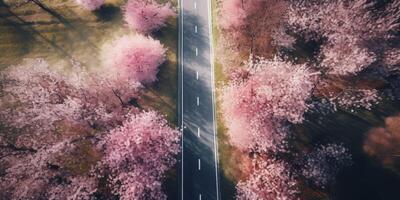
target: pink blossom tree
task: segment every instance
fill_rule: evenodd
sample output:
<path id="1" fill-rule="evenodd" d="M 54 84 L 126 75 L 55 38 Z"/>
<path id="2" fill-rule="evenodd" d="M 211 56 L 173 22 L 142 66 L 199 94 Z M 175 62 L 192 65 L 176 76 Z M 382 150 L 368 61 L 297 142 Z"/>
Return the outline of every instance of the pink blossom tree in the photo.
<path id="1" fill-rule="evenodd" d="M 75 127 L 74 132 L 85 132 L 89 129 L 105 130 L 110 127 L 114 127 L 124 120 L 124 115 L 131 111 L 135 112 L 136 108 L 128 103 L 130 99 L 138 96 L 140 87 L 136 84 L 131 84 L 127 81 L 109 79 L 105 77 L 86 73 L 86 72 L 78 69 L 74 76 L 67 76 L 51 69 L 47 62 L 40 60 L 26 60 L 23 64 L 16 66 L 12 66 L 1 72 L 1 104 L 0 119 L 3 127 L 2 131 L 8 132 L 12 130 L 19 130 L 20 134 L 13 139 L 17 144 L 29 147 L 38 148 L 42 146 L 59 140 L 61 136 L 52 132 L 61 128 L 67 131 L 66 127 Z M 63 134 L 71 136 L 77 136 L 80 134 Z"/>
<path id="2" fill-rule="evenodd" d="M 235 48 L 231 51 L 237 51 L 241 54 L 248 56 L 251 54 L 258 56 L 270 56 L 273 48 L 270 46 L 273 44 L 272 35 L 278 35 L 282 36 L 282 32 L 284 32 L 283 22 L 285 21 L 285 13 L 288 6 L 286 1 L 278 0 L 225 0 L 219 2 L 219 16 L 218 21 L 219 27 L 223 33 L 224 42 L 219 44 L 226 48 Z M 290 38 L 286 35 L 285 41 L 290 43 Z M 278 39 L 283 39 L 283 37 L 275 37 Z"/>
<path id="3" fill-rule="evenodd" d="M 323 47 L 322 51 L 323 59 L 321 66 L 327 69 L 329 74 L 342 75 L 354 74 L 361 71 L 367 67 L 374 62 L 376 58 L 375 54 L 371 52 L 366 48 L 360 48 L 358 45 L 350 43 L 353 42 L 346 39 L 335 42 L 335 44 L 329 44 Z M 350 49 L 349 46 L 353 46 Z"/>
<path id="4" fill-rule="evenodd" d="M 77 4 L 81 6 L 85 9 L 92 11 L 98 9 L 104 4 L 104 0 L 75 0 Z"/>
<path id="5" fill-rule="evenodd" d="M 168 18 L 176 15 L 175 11 L 171 8 L 171 4 L 169 2 L 164 4 L 159 3 L 154 0 L 129 0 L 124 7 L 124 19 L 128 26 L 133 29 L 141 33 L 147 34 L 157 30 L 165 26 Z"/>
<path id="6" fill-rule="evenodd" d="M 286 162 L 272 159 L 267 160 L 260 160 L 255 164 L 255 168 L 253 172 L 247 180 L 239 182 L 236 187 L 237 189 L 237 199 L 242 200 L 251 200 L 255 199 L 272 200 L 287 200 L 296 199 L 297 194 L 299 193 L 298 189 L 297 182 L 290 170 L 290 166 Z"/>
<path id="7" fill-rule="evenodd" d="M 105 139 L 105 156 L 101 165 L 111 171 L 110 182 L 114 187 L 114 191 L 123 199 L 132 199 L 133 196 L 137 199 L 164 199 L 167 197 L 162 193 L 161 182 L 164 177 L 165 172 L 175 164 L 175 160 L 174 156 L 179 152 L 179 140 L 180 136 L 178 131 L 169 127 L 165 119 L 160 115 L 154 111 L 150 111 L 132 115 L 128 118 L 121 127 L 114 129 L 110 133 Z"/>
<path id="8" fill-rule="evenodd" d="M 352 164 L 352 160 L 351 156 L 346 148 L 341 145 L 335 144 L 328 144 L 326 145 L 322 145 L 310 152 L 304 154 L 301 159 L 300 163 L 301 167 L 300 174 L 317 186 L 324 188 L 324 187 L 333 182 L 336 176 L 343 167 L 349 166 Z"/>
<path id="9" fill-rule="evenodd" d="M 307 39 L 311 39 L 320 37 L 327 39 L 321 50 L 322 61 L 321 66 L 325 68 L 330 74 L 341 75 L 350 75 L 355 74 L 361 71 L 377 60 L 376 57 L 376 51 L 370 46 L 381 46 L 386 43 L 384 41 L 393 37 L 393 33 L 400 27 L 398 20 L 400 16 L 400 12 L 398 8 L 400 5 L 400 1 L 394 1 L 386 6 L 386 9 L 382 12 L 374 12 L 374 1 L 360 0 L 351 1 L 339 0 L 330 1 L 326 0 L 322 1 L 297 1 L 291 5 L 288 19 L 288 23 L 298 32 L 305 33 Z"/>
<path id="10" fill-rule="evenodd" d="M 161 183 L 165 172 L 175 164 L 175 156 L 179 150 L 179 131 L 170 127 L 162 116 L 153 111 L 138 113 L 138 109 L 129 103 L 132 97 L 137 97 L 139 85 L 126 79 L 114 80 L 115 76 L 111 76 L 83 71 L 77 63 L 69 74 L 63 74 L 49 66 L 45 61 L 40 60 L 26 60 L 24 64 L 13 66 L 1 72 L 0 77 L 1 108 L 0 115 L 1 122 L 0 137 L 0 168 L 5 171 L 0 178 L 0 194 L 7 199 L 92 199 L 98 187 L 98 177 L 108 177 L 114 188 L 114 192 L 118 193 L 122 199 L 129 199 L 133 196 L 148 199 L 154 198 L 159 199 L 165 197 L 161 189 Z M 75 163 L 78 155 L 82 155 L 82 151 L 88 151 L 89 157 L 85 157 L 85 166 L 90 167 L 85 172 L 73 172 L 70 162 L 72 156 Z M 93 175 L 89 170 L 101 159 L 97 166 L 102 166 L 105 171 L 93 170 Z M 104 149 L 96 149 L 95 144 L 106 144 Z M 84 150 L 77 148 L 79 144 L 84 145 Z M 104 150 L 104 159 L 99 155 Z M 99 157 L 97 161 L 94 157 Z"/>
<path id="11" fill-rule="evenodd" d="M 34 151 L 28 152 L 30 151 L 23 152 L 17 157 L 3 157 L 1 162 L 6 162 L 11 166 L 4 171 L 5 175 L 0 177 L 0 191 L 2 195 L 2 198 L 9 199 L 85 199 L 89 200 L 91 195 L 96 191 L 97 184 L 95 177 L 85 176 L 76 176 L 70 175 L 61 163 L 60 157 L 73 150 L 76 146 L 69 141 L 65 140 L 54 144 L 46 146 Z"/>
<path id="12" fill-rule="evenodd" d="M 221 102 L 222 109 L 232 144 L 242 149 L 257 149 L 257 151 L 277 151 L 282 150 L 288 133 L 282 122 L 288 121 L 294 123 L 300 123 L 303 119 L 303 115 L 308 109 L 307 99 L 310 97 L 314 84 L 315 75 L 304 65 L 295 65 L 281 60 L 277 58 L 270 60 L 259 58 L 259 60 L 254 62 L 250 61 L 248 64 L 249 71 L 245 79 L 233 80 L 228 84 L 222 88 Z"/>
<path id="13" fill-rule="evenodd" d="M 105 45 L 102 52 L 105 69 L 110 73 L 117 74 L 124 79 L 130 79 L 130 81 L 145 84 L 151 83 L 157 80 L 156 74 L 157 75 L 159 66 L 166 60 L 166 48 L 157 40 L 155 40 L 150 37 L 139 35 L 127 35 L 116 39 L 110 43 Z"/>

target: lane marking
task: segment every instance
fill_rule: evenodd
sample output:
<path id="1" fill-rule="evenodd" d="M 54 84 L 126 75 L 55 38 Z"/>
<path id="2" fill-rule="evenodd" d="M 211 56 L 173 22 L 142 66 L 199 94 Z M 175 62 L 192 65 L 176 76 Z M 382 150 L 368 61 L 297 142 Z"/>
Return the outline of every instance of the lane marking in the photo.
<path id="1" fill-rule="evenodd" d="M 199 138 L 200 136 L 200 128 L 198 126 L 197 130 L 197 134 Z"/>
<path id="2" fill-rule="evenodd" d="M 199 32 L 198 31 L 197 25 L 195 25 L 195 33 Z"/>
<path id="3" fill-rule="evenodd" d="M 198 169 L 200 172 L 201 168 L 201 161 L 202 160 L 198 159 Z"/>
<path id="4" fill-rule="evenodd" d="M 197 106 L 199 106 L 199 97 L 197 97 Z"/>
<path id="5" fill-rule="evenodd" d="M 196 78 L 198 81 L 199 78 L 199 74 L 197 70 L 196 72 Z"/>
<path id="6" fill-rule="evenodd" d="M 198 3 L 194 2 L 194 8 L 197 9 L 197 4 Z"/>
<path id="7" fill-rule="evenodd" d="M 198 55 L 198 48 L 196 46 L 195 53 L 197 57 Z"/>
<path id="8" fill-rule="evenodd" d="M 183 94 L 184 88 L 183 90 L 184 64 L 183 65 L 184 57 L 184 49 L 183 51 L 184 44 L 183 37 L 184 29 L 183 31 L 184 18 L 184 14 L 183 10 L 184 0 L 179 0 L 180 4 L 180 15 L 181 19 L 180 22 L 181 32 L 180 30 L 181 35 L 180 39 L 181 43 L 180 47 L 181 47 L 180 53 L 181 57 L 180 59 L 181 63 L 181 95 L 182 93 L 181 102 L 182 102 L 181 109 L 182 116 L 181 117 L 181 126 L 182 128 L 184 123 L 183 116 L 183 105 L 184 101 Z M 211 57 L 210 62 L 212 70 L 211 69 L 212 87 L 213 85 L 212 92 L 212 98 L 215 103 L 215 86 L 214 73 L 213 53 L 212 44 L 213 40 L 211 20 L 211 7 L 210 0 L 207 0 L 208 6 L 209 32 L 209 36 L 211 39 L 209 44 L 210 46 L 210 55 Z M 218 155 L 218 146 L 216 142 L 216 129 L 215 110 L 215 106 L 212 102 L 213 112 L 214 144 L 214 149 L 215 157 L 214 155 L 216 165 L 215 169 L 216 173 L 216 177 L 217 187 L 216 185 L 217 193 L 217 200 L 219 200 L 219 196 L 220 196 L 219 192 L 218 171 L 218 163 L 217 159 Z M 183 199 L 184 191 L 183 193 L 184 183 L 184 172 L 183 168 L 184 156 L 183 146 L 184 142 L 183 131 L 182 134 L 182 138 L 181 145 L 182 149 L 181 156 L 182 157 L 181 162 L 181 174 L 182 172 L 181 181 L 181 198 Z M 197 9 L 197 5 L 195 1 L 195 9 Z M 201 200 L 201 194 L 199 194 L 199 199 Z"/>

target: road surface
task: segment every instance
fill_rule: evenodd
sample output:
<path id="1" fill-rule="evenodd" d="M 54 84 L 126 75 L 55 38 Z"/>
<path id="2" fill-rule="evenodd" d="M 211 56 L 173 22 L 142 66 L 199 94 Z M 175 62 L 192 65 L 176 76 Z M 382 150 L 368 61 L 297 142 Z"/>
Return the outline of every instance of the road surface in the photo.
<path id="1" fill-rule="evenodd" d="M 183 128 L 180 180 L 181 199 L 186 200 L 218 200 L 219 198 L 217 141 L 216 140 L 214 97 L 214 76 L 211 40 L 212 42 L 211 25 L 211 0 L 180 0 L 180 4 L 179 27 L 180 31 L 179 48 L 180 72 L 180 97 L 179 108 L 180 122 Z"/>

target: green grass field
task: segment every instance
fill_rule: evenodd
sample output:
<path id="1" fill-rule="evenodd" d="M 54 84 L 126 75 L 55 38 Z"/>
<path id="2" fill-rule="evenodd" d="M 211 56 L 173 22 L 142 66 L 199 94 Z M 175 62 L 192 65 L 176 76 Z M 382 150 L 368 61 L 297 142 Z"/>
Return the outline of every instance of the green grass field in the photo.
<path id="1" fill-rule="evenodd" d="M 68 67 L 69 60 L 73 58 L 81 62 L 89 68 L 95 68 L 100 65 L 100 54 L 102 45 L 114 38 L 124 34 L 129 34 L 133 32 L 125 27 L 122 18 L 121 6 L 125 2 L 121 0 L 106 0 L 106 4 L 101 10 L 92 12 L 84 10 L 75 4 L 73 0 L 42 0 L 40 5 L 20 0 L 0 0 L 0 69 L 18 64 L 25 58 L 44 58 L 51 64 L 61 64 Z M 177 97 L 177 44 L 178 40 L 177 17 L 169 19 L 166 27 L 151 36 L 161 41 L 167 49 L 167 61 L 161 66 L 158 75 L 158 82 L 152 85 L 147 86 L 145 91 L 138 103 L 141 108 L 156 110 L 164 115 L 171 125 L 177 125 L 177 115 L 176 111 Z M 170 199 L 176 199 L 177 192 L 176 169 L 174 168 L 168 173 L 165 188 Z M 72 161 L 70 167 L 75 171 L 81 168 L 86 170 L 87 166 L 74 165 Z M 172 0 L 172 5 L 177 5 L 177 0 Z M 89 156 L 86 148 L 82 153 Z"/>
<path id="2" fill-rule="evenodd" d="M 132 32 L 123 25 L 121 10 L 120 6 L 123 1 L 111 0 L 105 2 L 109 3 L 99 11 L 92 12 L 86 11 L 75 5 L 73 0 L 66 1 L 58 0 L 48 1 L 41 1 L 43 5 L 38 5 L 31 2 L 25 3 L 20 3 L 24 1 L 0 1 L 0 33 L 0 50 L 1 54 L 0 63 L 0 68 L 3 68 L 20 63 L 25 58 L 45 58 L 50 64 L 68 63 L 71 58 L 76 59 L 90 68 L 96 68 L 100 62 L 99 56 L 101 50 L 101 46 L 106 42 L 122 34 L 129 34 Z M 153 85 L 147 86 L 148 89 L 140 103 L 143 108 L 157 110 L 166 115 L 170 123 L 176 124 L 177 67 L 176 57 L 177 39 L 177 22 L 175 18 L 169 20 L 167 26 L 152 36 L 158 39 L 168 48 L 167 57 L 167 61 L 161 66 L 158 76 L 159 81 Z"/>

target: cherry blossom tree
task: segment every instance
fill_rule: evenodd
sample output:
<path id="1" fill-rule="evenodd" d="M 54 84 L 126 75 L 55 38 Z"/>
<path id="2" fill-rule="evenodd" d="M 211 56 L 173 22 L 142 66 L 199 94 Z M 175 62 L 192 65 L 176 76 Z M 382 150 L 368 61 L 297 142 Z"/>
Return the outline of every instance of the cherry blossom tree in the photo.
<path id="1" fill-rule="evenodd" d="M 116 74 L 124 79 L 129 79 L 133 82 L 138 82 L 144 84 L 148 84 L 157 80 L 156 74 L 157 75 L 159 66 L 166 60 L 166 48 L 157 40 L 141 35 L 125 35 L 105 45 L 102 51 L 103 64 L 107 72 L 111 74 Z"/>
<path id="2" fill-rule="evenodd" d="M 290 166 L 286 162 L 272 159 L 267 160 L 260 160 L 256 162 L 253 172 L 247 180 L 239 182 L 236 187 L 237 189 L 237 199 L 242 200 L 264 199 L 265 200 L 287 200 L 296 199 L 297 194 L 299 193 L 296 179 L 290 170 Z"/>
<path id="3" fill-rule="evenodd" d="M 335 42 L 335 44 L 329 45 L 324 46 L 322 50 L 323 60 L 321 66 L 328 69 L 328 73 L 332 74 L 341 75 L 354 74 L 361 71 L 367 67 L 371 64 L 376 60 L 376 56 L 365 48 L 360 48 L 357 44 L 353 44 L 348 40 L 344 39 L 341 41 Z M 353 46 L 350 49 L 349 46 Z"/>
<path id="4" fill-rule="evenodd" d="M 13 66 L 1 73 L 2 77 L 1 81 L 2 89 L 2 102 L 4 102 L 1 106 L 0 116 L 2 125 L 10 129 L 2 129 L 7 137 L 9 130 L 16 129 L 23 133 L 30 133 L 28 134 L 19 134 L 16 141 L 18 145 L 28 146 L 38 148 L 43 145 L 42 142 L 52 142 L 57 141 L 56 134 L 45 134 L 55 129 L 56 122 L 60 122 L 64 119 L 73 121 L 80 118 L 79 113 L 81 106 L 71 94 L 72 89 L 60 74 L 50 70 L 48 64 L 42 60 L 34 60 L 18 66 Z"/>
<path id="5" fill-rule="evenodd" d="M 296 199 L 300 193 L 299 188 L 299 181 L 303 178 L 317 186 L 323 188 L 332 183 L 337 175 L 344 167 L 349 167 L 352 163 L 352 158 L 347 149 L 341 145 L 335 144 L 329 144 L 325 145 L 321 145 L 310 152 L 305 152 L 299 155 L 297 161 L 290 163 L 283 160 L 285 159 L 265 158 L 257 156 L 253 158 L 253 168 L 251 174 L 247 179 L 239 181 L 236 187 L 237 189 L 237 199 L 244 199 L 248 200 L 255 199 Z"/>
<path id="6" fill-rule="evenodd" d="M 339 172 L 343 168 L 352 164 L 352 160 L 351 156 L 346 148 L 341 145 L 335 144 L 329 144 L 325 145 L 322 145 L 310 152 L 305 153 L 300 159 L 300 174 L 310 181 L 315 185 L 323 188 L 332 183 Z"/>
<path id="7" fill-rule="evenodd" d="M 95 75 L 90 75 L 85 72 L 78 69 L 74 76 L 67 76 L 57 72 L 57 70 L 51 70 L 49 65 L 43 60 L 39 59 L 37 60 L 27 60 L 21 65 L 9 67 L 7 70 L 1 72 L 1 108 L 0 115 L 1 123 L 4 128 L 2 130 L 6 136 L 13 130 L 19 130 L 18 138 L 14 136 L 14 141 L 19 145 L 37 148 L 49 143 L 54 142 L 59 140 L 61 136 L 52 132 L 62 129 L 69 130 L 65 127 L 75 127 L 74 132 L 85 132 L 89 129 L 95 129 L 100 130 L 109 127 L 113 127 L 124 121 L 124 114 L 137 109 L 128 103 L 130 99 L 138 96 L 140 85 L 130 83 Z"/>
<path id="8" fill-rule="evenodd" d="M 225 0 L 219 2 L 219 13 L 218 24 L 223 33 L 223 37 L 229 42 L 219 43 L 225 47 L 235 48 L 232 50 L 246 55 L 253 54 L 259 56 L 270 56 L 272 43 L 272 35 L 277 35 L 282 36 L 285 31 L 283 24 L 285 17 L 285 13 L 288 6 L 286 1 L 278 0 Z M 291 43 L 289 37 L 287 34 L 284 41 Z M 283 37 L 276 37 L 278 40 L 283 39 Z"/>
<path id="9" fill-rule="evenodd" d="M 394 1 L 386 6 L 384 12 L 376 11 L 374 1 L 360 0 L 351 1 L 339 0 L 330 1 L 324 0 L 322 1 L 294 1 L 289 10 L 288 24 L 298 32 L 303 33 L 307 39 L 326 38 L 326 42 L 322 46 L 321 54 L 322 60 L 321 66 L 325 68 L 330 74 L 341 75 L 350 75 L 355 74 L 370 66 L 373 62 L 377 61 L 377 53 L 382 50 L 386 51 L 384 47 L 386 40 L 394 37 L 394 33 L 400 26 L 398 19 L 400 18 L 399 1 Z"/>
<path id="10" fill-rule="evenodd" d="M 0 169 L 5 170 L 0 177 L 0 192 L 8 199 L 92 199 L 97 191 L 99 178 L 108 177 L 115 191 L 124 200 L 139 197 L 143 199 L 155 199 L 166 198 L 161 189 L 161 182 L 166 171 L 175 164 L 175 156 L 179 150 L 179 131 L 171 128 L 162 116 L 153 111 L 139 113 L 137 109 L 130 102 L 132 98 L 138 97 L 140 85 L 127 79 L 119 79 L 115 80 L 116 76 L 112 76 L 89 72 L 84 70 L 76 62 L 70 73 L 62 73 L 43 60 L 26 60 L 23 64 L 10 67 L 0 74 L 1 109 L 0 114 L 1 123 L 0 136 Z M 74 172 L 71 168 L 83 151 L 88 151 L 88 155 L 83 162 L 87 165 L 88 169 L 82 172 Z M 94 166 L 102 166 L 104 170 L 97 170 L 89 171 Z M 80 149 L 82 140 L 86 142 L 85 150 Z M 95 148 L 95 146 L 103 144 L 105 148 Z M 104 157 L 99 156 L 103 153 Z"/>
<path id="11" fill-rule="evenodd" d="M 77 4 L 83 7 L 83 8 L 91 11 L 99 9 L 104 3 L 104 0 L 75 0 Z"/>
<path id="12" fill-rule="evenodd" d="M 129 27 L 141 33 L 146 33 L 144 34 L 150 33 L 159 29 L 165 26 L 168 18 L 176 15 L 175 11 L 171 8 L 171 4 L 169 2 L 164 4 L 159 3 L 154 0 L 129 0 L 124 7 L 124 17 L 125 21 Z"/>
<path id="13" fill-rule="evenodd" d="M 307 101 L 314 86 L 315 75 L 304 65 L 295 65 L 277 58 L 270 60 L 259 58 L 260 60 L 253 62 L 251 58 L 248 64 L 249 71 L 245 79 L 233 80 L 222 88 L 221 105 L 224 116 L 232 144 L 242 149 L 257 149 L 257 151 L 278 151 L 283 149 L 287 135 L 287 131 L 282 122 L 288 121 L 294 123 L 300 123 L 303 119 L 303 115 L 309 108 Z"/>
<path id="14" fill-rule="evenodd" d="M 123 199 L 157 199 L 164 199 L 167 197 L 162 193 L 161 182 L 164 177 L 165 172 L 175 164 L 175 156 L 179 151 L 179 138 L 180 136 L 178 131 L 169 127 L 165 119 L 160 115 L 154 111 L 150 111 L 132 115 L 124 122 L 123 126 L 117 128 L 111 131 L 109 135 L 105 138 L 105 156 L 101 164 L 111 171 L 110 182 L 114 187 L 114 191 Z"/>
<path id="15" fill-rule="evenodd" d="M 40 149 L 24 153 L 29 155 L 22 156 L 22 154 L 15 158 L 8 157 L 6 156 L 2 157 L 2 162 L 6 162 L 12 166 L 4 170 L 5 175 L 0 177 L 0 191 L 2 195 L 2 198 L 9 199 L 85 199 L 89 200 L 91 196 L 96 190 L 97 184 L 95 178 L 90 176 L 74 176 L 68 173 L 61 163 L 60 157 L 73 150 L 76 146 L 68 140 L 65 140 L 60 142 L 40 148 Z"/>

